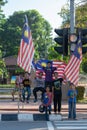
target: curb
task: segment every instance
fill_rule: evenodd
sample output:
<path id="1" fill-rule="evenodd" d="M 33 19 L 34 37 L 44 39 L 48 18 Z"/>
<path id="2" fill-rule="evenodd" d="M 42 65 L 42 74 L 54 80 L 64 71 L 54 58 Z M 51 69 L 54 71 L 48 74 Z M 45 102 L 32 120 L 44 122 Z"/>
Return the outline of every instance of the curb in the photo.
<path id="1" fill-rule="evenodd" d="M 48 119 L 47 119 L 45 114 L 0 114 L 0 121 L 45 121 L 50 120 L 48 121 L 58 120 L 62 120 L 62 116 L 61 115 L 57 115 L 51 114 L 53 115 L 48 115 Z"/>

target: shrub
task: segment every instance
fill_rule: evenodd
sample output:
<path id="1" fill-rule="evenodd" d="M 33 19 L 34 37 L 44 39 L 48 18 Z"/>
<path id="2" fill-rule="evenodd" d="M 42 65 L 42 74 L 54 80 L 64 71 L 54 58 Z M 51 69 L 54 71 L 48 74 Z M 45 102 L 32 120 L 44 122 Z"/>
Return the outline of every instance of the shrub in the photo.
<path id="1" fill-rule="evenodd" d="M 77 86 L 79 87 L 76 87 L 76 89 L 78 93 L 77 97 L 77 101 L 80 100 L 84 99 L 84 97 L 85 87 L 81 86 Z"/>

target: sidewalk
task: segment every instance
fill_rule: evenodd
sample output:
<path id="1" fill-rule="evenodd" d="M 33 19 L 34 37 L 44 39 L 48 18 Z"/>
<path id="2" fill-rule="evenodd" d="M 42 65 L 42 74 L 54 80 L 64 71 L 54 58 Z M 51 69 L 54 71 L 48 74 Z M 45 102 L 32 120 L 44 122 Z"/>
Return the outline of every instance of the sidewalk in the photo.
<path id="1" fill-rule="evenodd" d="M 10 98 L 9 100 L 3 100 L 5 101 L 1 100 L 0 103 L 0 114 L 20 114 L 18 113 L 27 114 L 43 114 L 39 112 L 38 110 L 40 103 L 41 105 L 40 99 L 38 102 L 34 103 L 33 100 L 29 100 L 31 101 L 28 103 L 24 102 L 26 103 L 18 102 L 17 100 L 13 102 L 13 100 L 12 102 Z M 87 119 L 87 104 L 77 103 L 76 109 L 77 113 L 77 119 Z M 63 119 L 67 119 L 68 115 L 68 106 L 67 102 L 64 102 L 63 100 L 62 104 L 62 108 L 61 112 Z M 53 110 L 53 104 L 52 107 L 52 114 L 54 113 Z"/>

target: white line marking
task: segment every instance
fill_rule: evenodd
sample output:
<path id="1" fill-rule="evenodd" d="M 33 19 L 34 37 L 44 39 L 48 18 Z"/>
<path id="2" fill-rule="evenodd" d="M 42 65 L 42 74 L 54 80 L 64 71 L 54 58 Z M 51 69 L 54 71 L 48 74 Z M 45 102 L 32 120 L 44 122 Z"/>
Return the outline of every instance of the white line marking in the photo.
<path id="1" fill-rule="evenodd" d="M 1 120 L 1 113 L 0 115 L 0 122 Z"/>
<path id="2" fill-rule="evenodd" d="M 47 122 L 48 130 L 54 130 L 54 128 L 52 124 L 52 122 L 48 121 Z"/>
<path id="3" fill-rule="evenodd" d="M 57 129 L 62 130 L 75 130 L 73 129 L 78 130 L 87 130 L 87 126 L 85 127 L 80 127 L 82 126 L 78 127 L 72 127 L 66 126 L 68 127 L 63 126 L 65 127 L 57 127 Z"/>
<path id="4" fill-rule="evenodd" d="M 86 123 L 84 124 L 78 124 L 80 123 L 76 124 L 57 124 L 59 123 L 55 124 L 55 125 L 62 126 L 60 125 L 65 126 L 73 126 L 71 125 L 78 126 L 82 126 L 87 125 Z"/>

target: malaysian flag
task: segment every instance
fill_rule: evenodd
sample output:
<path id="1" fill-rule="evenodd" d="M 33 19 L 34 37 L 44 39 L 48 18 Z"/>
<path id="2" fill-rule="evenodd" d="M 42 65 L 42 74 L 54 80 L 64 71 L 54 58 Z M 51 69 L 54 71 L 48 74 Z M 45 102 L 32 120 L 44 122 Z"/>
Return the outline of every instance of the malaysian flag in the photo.
<path id="1" fill-rule="evenodd" d="M 20 42 L 20 47 L 18 55 L 17 62 L 18 66 L 19 66 L 25 70 L 25 71 L 30 73 L 31 69 L 32 62 L 34 54 L 34 47 L 32 39 L 31 31 L 28 25 L 28 20 L 26 15 L 25 17 L 25 21 L 23 29 L 21 43 Z"/>
<path id="2" fill-rule="evenodd" d="M 71 56 L 71 57 L 66 67 L 64 72 L 65 72 L 66 79 L 72 83 L 76 86 L 78 84 L 79 76 L 79 72 L 80 66 L 82 59 L 82 44 L 80 36 L 79 37 L 75 50 Z"/>
<path id="3" fill-rule="evenodd" d="M 45 80 L 45 74 L 43 70 L 43 66 L 46 67 L 47 63 L 48 62 L 52 63 L 52 66 L 57 68 L 58 69 L 54 71 L 57 72 L 58 72 L 58 78 L 63 78 L 65 82 L 65 79 L 64 72 L 66 65 L 67 64 L 62 61 L 56 61 L 58 60 L 53 61 L 47 60 L 40 59 L 42 60 L 39 60 L 35 63 L 32 64 L 35 66 L 36 70 L 36 77 L 38 77 L 39 72 L 43 71 L 41 72 L 43 72 L 43 77 Z M 54 80 L 54 75 L 53 78 Z"/>

